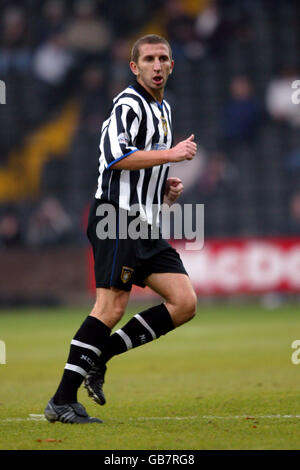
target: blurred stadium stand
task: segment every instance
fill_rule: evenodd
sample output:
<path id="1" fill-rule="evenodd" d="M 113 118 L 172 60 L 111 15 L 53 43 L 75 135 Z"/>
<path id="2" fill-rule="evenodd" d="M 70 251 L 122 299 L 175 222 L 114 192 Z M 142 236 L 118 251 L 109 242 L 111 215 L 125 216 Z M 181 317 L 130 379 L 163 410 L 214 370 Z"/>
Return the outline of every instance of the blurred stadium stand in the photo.
<path id="1" fill-rule="evenodd" d="M 130 46 L 138 36 L 151 32 L 165 35 L 170 41 L 173 49 L 176 69 L 169 82 L 167 97 L 173 107 L 176 139 L 194 133 L 199 146 L 199 155 L 192 174 L 186 166 L 178 167 L 186 188 L 182 203 L 205 203 L 205 236 L 209 238 L 263 236 L 300 235 L 300 107 L 289 102 L 292 81 L 300 78 L 300 3 L 296 0 L 141 0 L 111 1 L 73 0 L 29 0 L 21 3 L 2 0 L 0 7 L 0 79 L 6 83 L 6 105 L 0 105 L 0 258 L 2 267 L 9 265 L 8 257 L 32 260 L 32 266 L 39 266 L 39 257 L 34 254 L 48 252 L 53 275 L 60 258 L 51 255 L 54 249 L 65 253 L 63 264 L 74 261 L 74 252 L 81 253 L 76 269 L 84 271 L 86 240 L 83 227 L 88 204 L 93 196 L 97 180 L 98 146 L 101 125 L 114 95 L 125 87 L 131 78 L 128 62 Z M 5 277 L 8 273 L 5 267 L 2 271 L 0 298 L 5 298 L 8 291 Z M 11 277 L 20 288 L 25 270 L 16 268 Z M 67 269 L 65 275 L 60 277 L 61 286 L 73 284 Z M 32 285 L 37 285 L 44 270 L 40 270 Z M 82 291 L 87 286 L 81 273 Z M 78 279 L 73 289 L 78 291 Z"/>

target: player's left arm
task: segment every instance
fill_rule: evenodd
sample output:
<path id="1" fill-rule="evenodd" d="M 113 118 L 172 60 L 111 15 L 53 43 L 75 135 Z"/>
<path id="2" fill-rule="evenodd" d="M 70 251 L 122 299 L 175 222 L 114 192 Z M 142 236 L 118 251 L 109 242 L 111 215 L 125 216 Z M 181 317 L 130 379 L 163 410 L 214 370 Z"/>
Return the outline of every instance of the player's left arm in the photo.
<path id="1" fill-rule="evenodd" d="M 167 179 L 166 184 L 165 193 L 163 202 L 169 205 L 170 206 L 179 198 L 184 189 L 183 183 L 182 182 L 180 178 L 175 177 L 171 177 Z"/>

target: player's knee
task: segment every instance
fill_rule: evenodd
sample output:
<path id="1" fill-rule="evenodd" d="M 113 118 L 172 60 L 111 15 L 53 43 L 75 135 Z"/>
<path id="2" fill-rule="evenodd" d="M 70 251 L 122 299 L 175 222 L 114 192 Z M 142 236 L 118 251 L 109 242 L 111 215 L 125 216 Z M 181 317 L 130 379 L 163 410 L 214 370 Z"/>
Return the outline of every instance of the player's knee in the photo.
<path id="1" fill-rule="evenodd" d="M 115 306 L 111 305 L 107 308 L 103 308 L 103 306 L 96 303 L 91 313 L 91 315 L 96 317 L 110 328 L 112 329 L 120 320 L 124 314 L 126 309 L 122 306 L 115 305 Z"/>
<path id="2" fill-rule="evenodd" d="M 197 308 L 197 299 L 196 295 L 194 291 L 186 292 L 174 299 L 171 305 L 171 315 L 173 319 L 175 326 L 178 326 L 190 320 L 195 316 Z"/>
<path id="3" fill-rule="evenodd" d="M 116 323 L 122 318 L 125 312 L 125 308 L 121 305 L 116 305 L 112 308 L 111 315 L 112 319 L 115 320 Z"/>
<path id="4" fill-rule="evenodd" d="M 190 294 L 183 299 L 183 309 L 182 307 L 183 314 L 185 318 L 185 321 L 188 321 L 192 319 L 196 315 L 197 305 L 197 297 L 194 291 L 193 290 Z"/>

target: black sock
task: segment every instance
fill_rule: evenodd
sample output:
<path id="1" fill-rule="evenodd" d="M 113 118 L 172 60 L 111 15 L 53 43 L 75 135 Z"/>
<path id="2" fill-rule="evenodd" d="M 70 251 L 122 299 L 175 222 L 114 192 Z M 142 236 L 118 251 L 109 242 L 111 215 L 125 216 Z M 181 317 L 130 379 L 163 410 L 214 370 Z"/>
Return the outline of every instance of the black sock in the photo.
<path id="1" fill-rule="evenodd" d="M 59 405 L 61 404 L 77 402 L 77 391 L 83 381 L 85 376 L 96 362 L 101 354 L 100 349 L 112 330 L 102 322 L 93 316 L 88 316 L 83 323 L 71 342 L 70 352 L 68 358 L 62 378 L 58 388 L 53 398 L 55 404 Z"/>
<path id="2" fill-rule="evenodd" d="M 150 308 L 136 315 L 128 321 L 129 322 L 110 336 L 104 345 L 101 350 L 102 354 L 98 362 L 99 365 L 103 365 L 114 356 L 122 353 L 128 350 L 139 346 L 149 342 L 165 334 L 174 329 L 174 324 L 168 311 L 164 304 L 162 304 Z"/>

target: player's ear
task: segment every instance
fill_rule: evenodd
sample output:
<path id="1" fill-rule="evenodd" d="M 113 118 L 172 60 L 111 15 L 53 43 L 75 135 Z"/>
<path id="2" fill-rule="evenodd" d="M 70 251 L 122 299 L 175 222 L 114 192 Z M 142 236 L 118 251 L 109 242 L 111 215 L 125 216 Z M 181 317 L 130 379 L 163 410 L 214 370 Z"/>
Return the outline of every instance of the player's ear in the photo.
<path id="1" fill-rule="evenodd" d="M 173 61 L 172 59 L 171 64 L 170 74 L 172 74 L 172 73 L 174 66 L 174 59 Z"/>
<path id="2" fill-rule="evenodd" d="M 138 74 L 138 70 L 137 65 L 134 61 L 130 61 L 129 66 L 130 64 L 130 68 L 133 74 L 137 76 Z"/>

